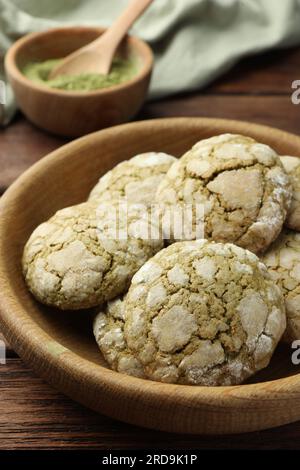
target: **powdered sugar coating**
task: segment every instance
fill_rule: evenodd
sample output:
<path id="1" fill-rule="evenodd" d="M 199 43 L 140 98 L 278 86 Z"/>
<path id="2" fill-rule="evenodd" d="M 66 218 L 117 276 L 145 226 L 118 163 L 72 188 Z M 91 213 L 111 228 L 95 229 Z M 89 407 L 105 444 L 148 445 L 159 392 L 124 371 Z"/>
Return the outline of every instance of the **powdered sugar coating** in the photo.
<path id="1" fill-rule="evenodd" d="M 287 319 L 287 328 L 283 339 L 288 342 L 300 339 L 300 234 L 296 232 L 286 229 L 272 245 L 265 255 L 262 257 L 262 261 L 265 263 L 272 278 L 278 286 L 282 289 L 285 300 Z"/>
<path id="2" fill-rule="evenodd" d="M 205 238 L 219 242 L 231 242 L 257 253 L 264 251 L 279 234 L 291 203 L 292 191 L 289 179 L 276 152 L 266 145 L 258 143 L 253 139 L 238 135 L 226 134 L 200 141 L 176 163 L 172 166 L 161 183 L 156 194 L 157 202 L 164 204 L 163 213 L 163 222 L 170 210 L 178 210 L 178 206 L 190 204 L 194 206 L 203 205 L 204 209 L 204 234 Z M 171 228 L 170 238 L 174 240 L 175 227 Z"/>
<path id="3" fill-rule="evenodd" d="M 139 203 L 148 205 L 153 204 L 157 188 L 168 170 L 177 159 L 173 156 L 160 152 L 151 152 L 140 154 L 130 159 L 120 163 L 110 171 L 101 177 L 99 181 L 92 191 L 89 197 L 90 200 L 107 201 L 107 200 L 124 198 L 129 202 Z"/>
<path id="4" fill-rule="evenodd" d="M 106 307 L 96 315 L 93 326 L 93 330 L 96 341 L 104 357 L 110 366 L 115 370 L 119 372 L 124 372 L 131 375 L 139 377 L 144 377 L 142 365 L 139 360 L 134 357 L 128 350 L 124 336 L 124 323 L 125 319 L 124 302 L 124 297 L 117 297 L 117 298 L 107 303 Z"/>
<path id="5" fill-rule="evenodd" d="M 292 202 L 285 224 L 289 228 L 300 232 L 300 158 L 291 156 L 283 156 L 280 157 L 286 172 L 290 177 L 292 185 L 293 191 L 293 195 Z"/>
<path id="6" fill-rule="evenodd" d="M 127 219 L 121 218 L 120 230 L 127 234 L 127 238 L 119 239 L 114 236 L 114 221 L 112 217 L 117 206 L 113 203 L 104 203 L 100 205 L 90 202 L 67 208 L 57 212 L 50 220 L 40 225 L 32 234 L 25 247 L 23 257 L 23 269 L 26 282 L 30 290 L 37 299 L 43 303 L 63 309 L 78 309 L 96 306 L 126 291 L 133 275 L 150 257 L 162 248 L 163 244 L 161 239 L 142 239 L 135 225 L 137 221 L 142 225 L 143 217 L 142 208 L 131 205 L 127 208 Z M 147 220 L 147 225 L 152 222 Z"/>
<path id="7" fill-rule="evenodd" d="M 133 279 L 124 303 L 124 335 L 126 346 L 126 354 L 130 353 L 142 365 L 144 377 L 165 382 L 205 385 L 225 385 L 241 383 L 248 377 L 267 365 L 286 325 L 284 304 L 281 292 L 274 284 L 266 270 L 254 254 L 230 244 L 223 245 L 201 240 L 201 241 L 175 243 L 157 254 L 142 267 L 143 275 L 137 272 Z M 157 295 L 157 302 L 149 304 L 149 293 L 155 290 L 163 295 Z M 147 265 L 154 269 L 157 274 L 153 278 L 144 275 L 147 271 Z M 130 370 L 122 370 L 130 374 Z"/>

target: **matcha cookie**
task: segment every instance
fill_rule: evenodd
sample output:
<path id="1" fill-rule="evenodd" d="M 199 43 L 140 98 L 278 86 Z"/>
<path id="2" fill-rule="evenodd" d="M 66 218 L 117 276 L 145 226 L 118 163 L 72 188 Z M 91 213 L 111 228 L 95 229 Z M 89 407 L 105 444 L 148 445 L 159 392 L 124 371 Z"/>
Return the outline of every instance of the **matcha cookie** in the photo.
<path id="1" fill-rule="evenodd" d="M 138 155 L 127 161 L 122 162 L 110 171 L 100 178 L 98 183 L 91 192 L 89 199 L 106 200 L 125 198 L 130 202 L 145 204 L 149 205 L 154 203 L 156 190 L 162 179 L 171 166 L 177 159 L 167 154 L 151 152 Z"/>
<path id="2" fill-rule="evenodd" d="M 298 231 L 300 231 L 300 157 L 284 156 L 281 159 L 281 160 L 286 171 L 290 177 L 291 182 L 293 190 L 293 195 L 291 207 L 288 214 L 285 224 L 288 228 Z"/>
<path id="3" fill-rule="evenodd" d="M 283 339 L 289 342 L 300 339 L 300 234 L 286 229 L 274 243 L 263 257 L 262 260 L 266 265 L 273 279 L 282 289 L 284 295 L 286 308 L 287 320 L 287 328 Z"/>
<path id="4" fill-rule="evenodd" d="M 218 244 L 199 239 L 193 242 L 182 242 L 176 243 L 161 251 L 148 261 L 135 275 L 124 301 L 119 299 L 108 307 L 106 315 L 100 313 L 95 323 L 95 336 L 102 352 L 112 368 L 121 372 L 163 382 L 210 386 L 238 384 L 262 368 L 267 366 L 286 325 L 284 303 L 280 289 L 274 284 L 266 268 L 253 253 L 230 244 Z"/>
<path id="5" fill-rule="evenodd" d="M 163 204 L 162 211 L 163 228 L 166 239 L 176 240 L 174 224 L 168 225 L 171 211 L 178 211 L 179 206 L 183 207 L 190 204 L 195 214 L 197 207 L 203 207 L 202 221 L 204 222 L 204 238 L 220 242 L 231 242 L 257 253 L 264 251 L 279 234 L 281 230 L 291 203 L 292 191 L 289 179 L 277 154 L 268 146 L 257 142 L 251 138 L 238 135 L 225 134 L 205 140 L 199 142 L 177 162 L 170 169 L 160 185 L 156 196 L 157 202 Z M 194 215 L 193 224 L 199 224 L 199 219 Z"/>
<path id="6" fill-rule="evenodd" d="M 102 204 L 85 203 L 58 211 L 51 219 L 38 227 L 33 233 L 25 246 L 23 258 L 23 269 L 26 282 L 30 290 L 37 299 L 45 304 L 63 309 L 77 309 L 93 307 L 117 296 L 126 290 L 134 273 L 154 254 L 162 248 L 162 242 L 158 237 L 154 239 L 146 238 L 144 234 L 150 226 L 153 233 L 158 233 L 151 224 L 147 216 L 147 212 L 133 205 L 124 208 L 124 214 L 117 204 L 108 203 Z M 117 225 L 115 216 L 119 215 Z"/>
<path id="7" fill-rule="evenodd" d="M 97 315 L 94 321 L 94 326 L 93 330 L 96 341 L 104 357 L 109 365 L 115 370 L 126 373 L 130 375 L 143 378 L 144 376 L 143 367 L 140 361 L 128 350 L 124 334 L 125 312 L 123 297 L 119 297 L 109 302 L 108 302 L 104 310 Z"/>

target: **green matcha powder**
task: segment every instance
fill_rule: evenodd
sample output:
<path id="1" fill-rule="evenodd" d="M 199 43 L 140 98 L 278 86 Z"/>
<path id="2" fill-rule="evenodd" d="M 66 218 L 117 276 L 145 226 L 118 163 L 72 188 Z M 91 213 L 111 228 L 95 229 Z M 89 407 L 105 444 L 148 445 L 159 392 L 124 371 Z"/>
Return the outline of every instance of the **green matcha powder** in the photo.
<path id="1" fill-rule="evenodd" d="M 61 62 L 61 59 L 55 59 L 39 62 L 28 63 L 22 71 L 25 76 L 34 82 L 46 85 L 46 86 L 57 89 L 73 91 L 88 91 L 112 87 L 130 80 L 137 74 L 138 70 L 137 63 L 131 59 L 114 58 L 111 70 L 108 75 L 93 74 L 89 73 L 77 75 L 62 75 L 50 80 L 48 77 L 52 69 Z"/>

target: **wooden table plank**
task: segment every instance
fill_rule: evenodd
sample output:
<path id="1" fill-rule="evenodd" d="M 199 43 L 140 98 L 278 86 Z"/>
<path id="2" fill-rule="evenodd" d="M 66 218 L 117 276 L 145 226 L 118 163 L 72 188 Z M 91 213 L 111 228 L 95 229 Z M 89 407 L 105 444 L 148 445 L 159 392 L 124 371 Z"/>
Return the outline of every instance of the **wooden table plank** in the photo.
<path id="1" fill-rule="evenodd" d="M 227 449 L 238 448 L 253 449 L 258 448 L 262 449 L 283 448 L 287 449 L 300 448 L 300 440 L 295 441 L 294 435 L 300 436 L 300 422 L 272 430 L 235 436 L 191 436 L 143 430 L 134 426 L 118 422 L 107 417 L 98 415 L 65 397 L 50 387 L 26 368 L 19 359 L 8 359 L 6 366 L 0 366 L 1 377 L 0 386 L 0 449 L 7 449 L 120 449 L 135 449 L 139 448 L 160 449 L 183 449 L 187 448 L 208 449 Z"/>
<path id="2" fill-rule="evenodd" d="M 143 112 L 142 117 L 149 120 L 152 117 L 161 118 L 173 116 L 196 116 L 245 120 L 277 127 L 290 132 L 300 133 L 300 105 L 293 105 L 289 96 L 259 96 L 229 95 L 192 95 L 178 97 L 167 102 L 163 106 L 161 102 L 157 102 L 149 103 Z"/>
<path id="3" fill-rule="evenodd" d="M 214 95 L 205 94 L 191 94 L 166 100 L 148 103 L 137 117 L 137 119 L 148 119 L 181 116 L 193 116 L 214 117 L 246 120 L 278 127 L 294 133 L 300 133 L 300 106 L 293 105 L 289 95 L 275 96 Z M 0 169 L 0 189 L 4 190 L 22 173 L 30 166 L 51 151 L 64 144 L 66 140 L 58 137 L 54 137 L 38 129 L 20 116 L 16 118 L 15 123 L 0 133 Z"/>
<path id="4" fill-rule="evenodd" d="M 230 93 L 235 94 L 239 93 L 254 94 L 290 94 L 292 81 L 299 79 L 300 51 L 299 46 L 288 50 L 275 50 L 265 54 L 245 58 L 223 77 L 219 79 L 210 86 L 207 91 L 210 93 Z"/>

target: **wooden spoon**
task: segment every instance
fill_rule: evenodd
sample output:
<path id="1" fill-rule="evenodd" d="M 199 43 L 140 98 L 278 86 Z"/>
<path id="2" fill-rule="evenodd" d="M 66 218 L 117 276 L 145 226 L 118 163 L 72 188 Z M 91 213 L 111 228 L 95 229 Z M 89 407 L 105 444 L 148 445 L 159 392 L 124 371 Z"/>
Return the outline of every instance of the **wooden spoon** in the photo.
<path id="1" fill-rule="evenodd" d="M 93 73 L 107 75 L 111 68 L 113 58 L 119 45 L 128 31 L 134 23 L 150 5 L 155 0 L 131 0 L 129 4 L 123 13 L 116 21 L 103 35 L 92 42 L 69 55 L 57 66 L 50 73 L 49 78 L 52 79 L 60 75 L 77 75 L 83 73 Z"/>

